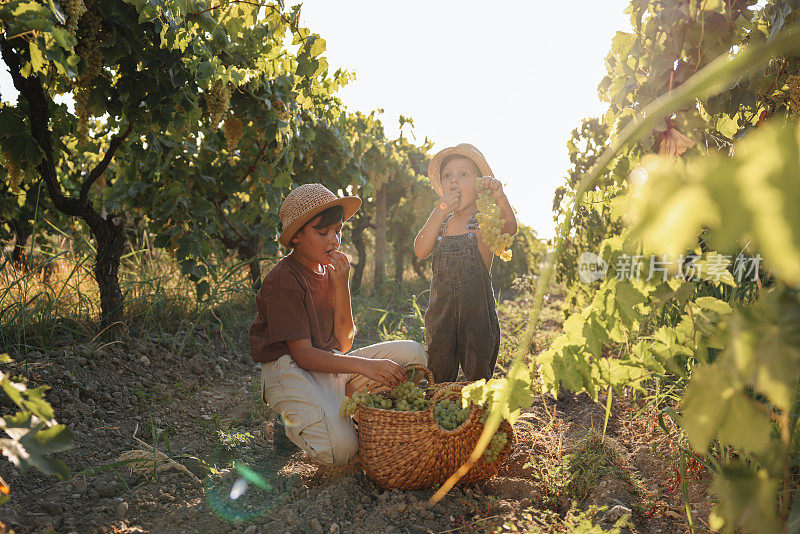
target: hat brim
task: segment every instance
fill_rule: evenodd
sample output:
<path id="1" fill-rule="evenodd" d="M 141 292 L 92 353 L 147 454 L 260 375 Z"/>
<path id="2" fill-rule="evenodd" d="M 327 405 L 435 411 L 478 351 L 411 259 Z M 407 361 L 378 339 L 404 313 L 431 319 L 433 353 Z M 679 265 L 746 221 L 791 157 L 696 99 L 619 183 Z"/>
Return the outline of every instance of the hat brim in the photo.
<path id="1" fill-rule="evenodd" d="M 438 195 L 442 196 L 441 175 L 441 165 L 445 158 L 452 155 L 457 155 L 465 157 L 471 160 L 477 165 L 482 176 L 489 176 L 494 177 L 493 172 L 484 157 L 475 151 L 465 147 L 450 147 L 443 149 L 433 156 L 429 165 L 428 176 L 432 186 Z"/>
<path id="2" fill-rule="evenodd" d="M 339 205 L 343 207 L 344 211 L 344 220 L 347 221 L 357 212 L 362 202 L 359 196 L 349 196 L 347 197 L 341 197 L 321 204 L 305 212 L 300 216 L 296 217 L 287 227 L 283 228 L 279 237 L 279 242 L 284 246 L 288 248 L 292 238 L 300 228 L 323 211 L 331 207 Z"/>

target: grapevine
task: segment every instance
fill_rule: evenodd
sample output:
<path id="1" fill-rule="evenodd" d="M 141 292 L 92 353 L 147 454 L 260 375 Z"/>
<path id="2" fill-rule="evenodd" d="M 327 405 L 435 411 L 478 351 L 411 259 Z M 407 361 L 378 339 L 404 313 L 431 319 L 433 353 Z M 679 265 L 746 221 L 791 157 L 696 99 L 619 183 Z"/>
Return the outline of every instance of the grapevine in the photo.
<path id="1" fill-rule="evenodd" d="M 229 109 L 230 103 L 230 90 L 227 84 L 215 79 L 205 96 L 206 105 L 213 125 L 218 125 Z"/>
<path id="2" fill-rule="evenodd" d="M 74 95 L 75 99 L 75 114 L 78 120 L 78 124 L 77 128 L 79 141 L 83 141 L 88 135 L 88 109 L 89 91 L 88 87 L 82 86 L 76 87 Z"/>
<path id="3" fill-rule="evenodd" d="M 102 13 L 96 4 L 89 4 L 90 9 L 81 19 L 79 42 L 76 51 L 81 58 L 85 63 L 85 69 L 81 77 L 81 83 L 87 84 L 99 74 L 102 68 L 103 55 L 100 49 L 100 35 L 102 28 Z"/>
<path id="4" fill-rule="evenodd" d="M 66 14 L 66 30 L 74 37 L 76 37 L 78 25 L 78 23 L 81 18 L 87 11 L 86 7 L 83 0 L 66 0 L 66 4 L 65 8 Z"/>
<path id="5" fill-rule="evenodd" d="M 236 148 L 243 135 L 243 124 L 241 120 L 235 117 L 228 117 L 223 124 L 224 132 L 226 138 L 228 151 L 234 151 Z"/>
<path id="6" fill-rule="evenodd" d="M 512 255 L 510 248 L 514 237 L 502 231 L 505 221 L 500 215 L 500 210 L 488 190 L 480 182 L 478 186 L 477 205 L 479 212 L 476 217 L 481 231 L 481 238 L 494 254 L 500 257 L 500 259 L 507 262 L 511 259 Z"/>
<path id="7" fill-rule="evenodd" d="M 75 114 L 78 120 L 78 137 L 80 141 L 85 140 L 88 135 L 89 101 L 90 83 L 102 70 L 103 55 L 100 49 L 101 15 L 98 6 L 91 4 L 91 10 L 81 19 L 79 44 L 76 51 L 85 64 L 85 68 L 78 81 L 75 91 Z"/>
<path id="8" fill-rule="evenodd" d="M 19 164 L 14 160 L 11 157 L 8 153 L 4 152 L 3 155 L 6 163 L 8 174 L 8 181 L 10 189 L 15 194 L 19 192 L 19 188 L 22 178 L 22 172 Z"/>

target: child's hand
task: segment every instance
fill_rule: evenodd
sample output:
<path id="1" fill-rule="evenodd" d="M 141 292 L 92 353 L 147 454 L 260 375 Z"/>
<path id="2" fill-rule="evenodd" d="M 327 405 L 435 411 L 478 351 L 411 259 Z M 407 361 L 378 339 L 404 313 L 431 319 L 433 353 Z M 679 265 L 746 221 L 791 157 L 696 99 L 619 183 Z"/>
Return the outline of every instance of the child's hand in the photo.
<path id="1" fill-rule="evenodd" d="M 492 177 L 488 176 L 483 177 L 478 180 L 482 186 L 489 191 L 490 195 L 495 199 L 501 198 L 504 194 L 502 183 L 498 180 Z"/>
<path id="2" fill-rule="evenodd" d="M 335 250 L 333 250 L 327 253 L 329 260 L 329 265 L 333 268 L 332 277 L 332 281 L 334 285 L 345 286 L 349 283 L 349 278 L 350 262 L 346 255 Z"/>
<path id="3" fill-rule="evenodd" d="M 398 364 L 391 360 L 387 359 L 365 359 L 361 367 L 360 374 L 391 388 L 405 380 L 405 372 Z"/>
<path id="4" fill-rule="evenodd" d="M 458 206 L 460 202 L 461 198 L 461 194 L 460 190 L 450 190 L 446 191 L 439 201 L 439 207 L 446 213 L 450 213 L 455 210 Z"/>

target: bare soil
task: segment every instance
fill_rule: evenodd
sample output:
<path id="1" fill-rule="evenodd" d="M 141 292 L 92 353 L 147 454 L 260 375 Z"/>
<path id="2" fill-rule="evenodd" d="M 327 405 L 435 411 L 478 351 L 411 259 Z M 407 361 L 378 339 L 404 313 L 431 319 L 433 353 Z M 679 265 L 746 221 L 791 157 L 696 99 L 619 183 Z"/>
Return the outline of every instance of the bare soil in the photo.
<path id="1" fill-rule="evenodd" d="M 579 510 L 590 509 L 583 517 L 606 528 L 625 515 L 632 517 L 624 532 L 673 533 L 688 531 L 672 437 L 663 433 L 654 414 L 639 411 L 639 403 L 628 397 L 617 399 L 604 437 L 605 408 L 584 395 L 539 396 L 514 426 L 518 445 L 497 476 L 481 485 L 458 487 L 436 505 L 427 503 L 434 490 L 385 491 L 366 478 L 357 459 L 345 468 L 329 468 L 316 465 L 302 451 L 286 458 L 273 455 L 271 443 L 274 416 L 259 399 L 257 367 L 249 360 L 244 329 L 239 339 L 207 338 L 197 332 L 181 354 L 182 333 L 151 340 L 144 334 L 106 345 L 84 344 L 21 356 L 12 354 L 14 372 L 29 378 L 30 386 L 53 385 L 47 396 L 56 409 L 57 419 L 73 428 L 76 447 L 60 456 L 77 475 L 65 483 L 31 469 L 21 472 L 5 461 L 0 461 L 0 475 L 11 485 L 11 501 L 0 509 L 0 532 L 202 532 L 417 533 L 484 532 L 497 531 L 566 532 Z M 176 460 L 173 468 L 159 472 L 131 470 L 133 464 L 113 465 L 125 451 L 148 450 L 145 442 Z M 688 486 L 695 523 L 703 525 L 708 517 L 707 475 L 693 465 Z M 556 332 L 561 325 L 551 320 L 545 329 Z M 14 411 L 5 398 L 2 413 Z"/>

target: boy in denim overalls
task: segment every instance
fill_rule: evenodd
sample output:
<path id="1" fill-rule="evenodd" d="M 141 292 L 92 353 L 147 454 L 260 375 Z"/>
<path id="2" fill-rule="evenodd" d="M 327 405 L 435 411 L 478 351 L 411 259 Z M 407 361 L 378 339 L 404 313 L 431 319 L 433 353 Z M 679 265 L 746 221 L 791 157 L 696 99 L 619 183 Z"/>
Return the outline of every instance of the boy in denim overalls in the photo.
<path id="1" fill-rule="evenodd" d="M 476 218 L 477 184 L 479 180 L 489 189 L 505 221 L 503 232 L 516 235 L 517 223 L 513 211 L 499 181 L 495 178 L 486 160 L 477 148 L 468 144 L 460 144 L 441 151 L 434 156 L 429 166 L 429 178 L 434 189 L 440 196 L 440 200 L 414 241 L 414 253 L 422 259 L 433 253 L 430 301 L 425 318 L 428 365 L 437 382 L 455 381 L 460 365 L 466 379 L 470 381 L 492 377 L 499 350 L 500 332 L 491 280 L 492 252 L 482 239 Z"/>

